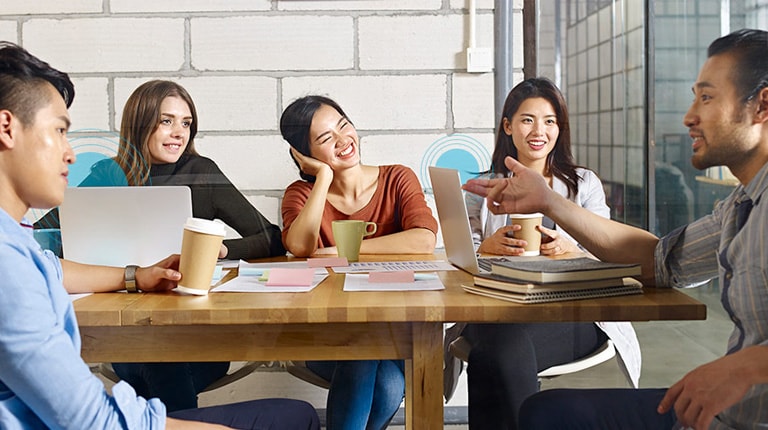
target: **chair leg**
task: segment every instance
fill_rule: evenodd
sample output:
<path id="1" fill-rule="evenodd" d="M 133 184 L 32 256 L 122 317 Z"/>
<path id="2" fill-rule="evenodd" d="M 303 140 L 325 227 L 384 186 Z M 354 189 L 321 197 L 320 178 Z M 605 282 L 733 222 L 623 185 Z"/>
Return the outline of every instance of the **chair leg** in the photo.
<path id="1" fill-rule="evenodd" d="M 458 381 L 464 366 L 463 361 L 456 357 L 450 350 L 450 345 L 460 336 L 467 323 L 457 323 L 447 329 L 444 338 L 444 367 L 443 371 L 444 383 L 443 387 L 444 391 L 444 396 L 446 404 L 452 398 L 458 385 Z"/>

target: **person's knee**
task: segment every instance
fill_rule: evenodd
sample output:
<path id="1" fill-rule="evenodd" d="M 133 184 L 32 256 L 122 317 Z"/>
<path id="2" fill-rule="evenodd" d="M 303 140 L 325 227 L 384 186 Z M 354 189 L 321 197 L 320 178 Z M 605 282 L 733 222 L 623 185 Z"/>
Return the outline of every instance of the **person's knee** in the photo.
<path id="1" fill-rule="evenodd" d="M 286 414 L 286 422 L 280 424 L 280 428 L 300 430 L 320 430 L 320 420 L 314 407 L 310 404 L 304 401 L 289 399 L 282 400 L 288 404 L 286 405 L 290 410 L 290 414 Z"/>
<path id="2" fill-rule="evenodd" d="M 405 379 L 403 371 L 399 368 L 395 362 L 391 361 L 383 361 L 379 366 L 376 381 L 376 392 L 382 394 L 385 398 L 392 399 L 399 405 L 404 395 L 405 383 Z"/>
<path id="3" fill-rule="evenodd" d="M 520 409 L 518 423 L 519 430 L 534 430 L 560 429 L 567 428 L 574 416 L 572 408 L 573 404 L 570 400 L 572 396 L 567 390 L 549 390 L 537 393 L 527 398 L 523 403 Z"/>

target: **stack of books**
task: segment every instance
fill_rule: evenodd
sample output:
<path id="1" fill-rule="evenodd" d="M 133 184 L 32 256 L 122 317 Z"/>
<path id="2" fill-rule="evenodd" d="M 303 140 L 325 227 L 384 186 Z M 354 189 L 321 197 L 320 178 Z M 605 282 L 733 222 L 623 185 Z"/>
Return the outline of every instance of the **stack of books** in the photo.
<path id="1" fill-rule="evenodd" d="M 479 274 L 474 276 L 474 286 L 463 285 L 465 291 L 472 293 L 520 303 L 537 303 L 636 294 L 642 293 L 642 283 L 632 278 L 641 274 L 641 265 L 609 263 L 583 257 L 574 259 L 526 258 L 514 258 L 493 260 L 491 274 Z"/>

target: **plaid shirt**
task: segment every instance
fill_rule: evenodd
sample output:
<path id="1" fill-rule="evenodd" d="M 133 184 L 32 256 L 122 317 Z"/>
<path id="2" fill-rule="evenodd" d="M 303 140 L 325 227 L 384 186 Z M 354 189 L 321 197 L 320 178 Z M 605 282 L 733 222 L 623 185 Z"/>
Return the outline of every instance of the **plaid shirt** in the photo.
<path id="1" fill-rule="evenodd" d="M 656 250 L 656 280 L 658 285 L 681 287 L 695 285 L 718 276 L 722 293 L 721 301 L 735 326 L 728 343 L 728 354 L 753 345 L 768 346 L 768 200 L 761 200 L 768 190 L 768 163 L 762 168 L 749 184 L 737 187 L 726 199 L 717 204 L 712 214 L 674 231 L 661 239 Z M 768 384 L 761 384 L 752 386 L 741 401 L 718 415 L 709 429 L 755 429 L 768 427 Z M 750 198 L 754 206 L 743 228 L 739 231 L 736 224 L 737 216 L 736 204 Z"/>

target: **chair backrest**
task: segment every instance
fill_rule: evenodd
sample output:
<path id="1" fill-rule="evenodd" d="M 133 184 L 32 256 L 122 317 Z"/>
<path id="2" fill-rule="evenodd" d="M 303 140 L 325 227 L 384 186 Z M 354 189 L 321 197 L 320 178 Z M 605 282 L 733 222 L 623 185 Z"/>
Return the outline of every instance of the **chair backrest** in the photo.
<path id="1" fill-rule="evenodd" d="M 269 364 L 267 362 L 255 361 L 245 362 L 242 367 L 230 372 L 212 383 L 202 390 L 202 392 L 211 391 L 232 383 L 249 375 L 263 365 Z M 112 367 L 111 363 L 101 363 L 97 366 L 91 368 L 92 372 L 100 374 L 107 379 L 116 383 L 121 380 Z"/>
<path id="2" fill-rule="evenodd" d="M 577 372 L 597 365 L 612 359 L 616 354 L 615 348 L 612 341 L 609 338 L 600 348 L 591 354 L 573 362 L 558 365 L 545 369 L 538 373 L 539 378 L 551 378 L 562 375 Z M 450 344 L 449 349 L 454 356 L 466 362 L 468 361 L 469 354 L 471 347 L 470 343 L 462 336 L 460 336 Z"/>

